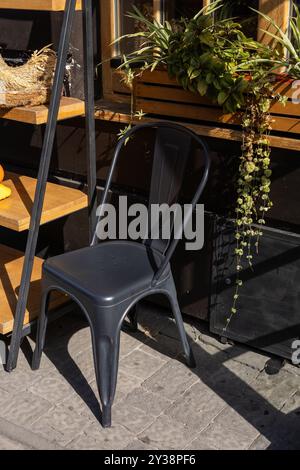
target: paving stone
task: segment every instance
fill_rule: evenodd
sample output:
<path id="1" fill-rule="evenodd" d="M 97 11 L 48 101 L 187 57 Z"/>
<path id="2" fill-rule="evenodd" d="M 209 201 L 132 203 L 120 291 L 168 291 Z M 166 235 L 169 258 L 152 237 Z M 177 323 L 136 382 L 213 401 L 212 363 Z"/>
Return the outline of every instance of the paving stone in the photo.
<path id="1" fill-rule="evenodd" d="M 96 395 L 92 391 L 88 391 L 83 397 L 77 394 L 73 395 L 72 397 L 65 401 L 60 404 L 63 407 L 67 409 L 67 411 L 74 411 L 85 419 L 91 422 L 95 422 L 99 423 L 101 420 L 101 407 L 100 402 Z"/>
<path id="2" fill-rule="evenodd" d="M 0 416 L 13 423 L 20 425 L 30 425 L 41 416 L 45 414 L 49 410 L 53 407 L 48 401 L 29 392 L 23 392 L 19 394 L 12 394 L 1 402 L 0 412 Z"/>
<path id="3" fill-rule="evenodd" d="M 223 367 L 223 364 L 228 360 L 228 356 L 225 356 L 221 351 L 222 356 L 220 357 L 218 351 L 214 347 L 206 345 L 198 344 L 194 344 L 193 347 L 194 355 L 196 363 L 196 368 L 192 370 L 198 377 L 200 380 L 207 381 L 211 380 Z M 215 358 L 217 354 L 218 359 Z"/>
<path id="4" fill-rule="evenodd" d="M 265 364 L 269 357 L 268 355 L 258 351 L 254 351 L 250 350 L 245 347 L 227 342 L 229 343 L 224 344 L 220 342 L 219 338 L 209 333 L 200 332 L 199 336 L 200 344 L 207 344 L 214 347 L 221 352 L 225 353 L 227 355 L 232 359 L 254 368 L 261 371 L 265 368 Z"/>
<path id="5" fill-rule="evenodd" d="M 292 375 L 282 369 L 278 374 L 272 375 L 267 375 L 265 371 L 261 372 L 257 378 L 254 385 L 256 392 L 267 400 L 271 404 L 278 409 L 281 409 L 287 400 L 298 390 L 300 390 L 300 384 L 299 377 Z"/>
<path id="6" fill-rule="evenodd" d="M 288 362 L 287 361 L 282 370 L 283 370 L 293 375 L 300 376 L 300 366 L 296 366 Z"/>
<path id="7" fill-rule="evenodd" d="M 300 391 L 297 391 L 295 394 L 290 397 L 284 405 L 282 409 L 281 408 L 282 413 L 287 414 L 292 413 L 299 417 L 300 420 Z"/>
<path id="8" fill-rule="evenodd" d="M 225 344 L 220 341 L 219 337 L 212 334 L 206 331 L 205 332 L 201 331 L 199 331 L 198 338 L 201 344 L 207 344 L 216 348 L 217 350 L 229 353 L 230 350 L 234 349 L 235 346 L 229 343 L 230 342 L 225 343 Z"/>
<path id="9" fill-rule="evenodd" d="M 113 407 L 112 419 L 116 423 L 120 424 L 125 427 L 134 434 L 138 434 L 146 429 L 155 419 L 155 417 L 150 415 L 135 407 L 124 402 L 120 402 L 120 403 Z"/>
<path id="10" fill-rule="evenodd" d="M 164 363 L 164 361 L 157 357 L 151 355 L 139 350 L 135 350 L 120 361 L 120 369 L 123 373 L 127 373 L 135 376 L 145 380 L 152 375 L 159 369 L 161 368 Z"/>
<path id="11" fill-rule="evenodd" d="M 145 332 L 149 336 L 153 337 L 162 329 L 163 325 L 167 324 L 173 321 L 171 318 L 171 313 L 152 303 L 143 303 L 140 305 L 138 305 L 138 322 L 140 330 Z"/>
<path id="12" fill-rule="evenodd" d="M 27 447 L 8 438 L 0 435 L 0 450 L 7 450 L 5 451 L 14 450 L 30 450 L 30 447 Z"/>
<path id="13" fill-rule="evenodd" d="M 74 410 L 68 410 L 65 406 L 60 405 L 54 408 L 53 408 L 32 424 L 31 429 L 34 433 L 36 433 L 53 442 L 57 443 L 62 446 L 66 446 L 71 441 L 82 432 L 82 430 L 90 423 L 87 419 L 80 415 Z"/>
<path id="14" fill-rule="evenodd" d="M 34 385 L 29 388 L 30 392 L 43 398 L 55 405 L 59 403 L 65 399 L 72 394 L 74 390 L 65 378 L 59 374 L 50 373 L 48 376 L 42 377 L 34 383 Z"/>
<path id="15" fill-rule="evenodd" d="M 230 359 L 223 364 L 221 368 L 206 381 L 207 384 L 231 406 L 236 400 L 245 394 L 247 390 L 252 390 L 252 385 L 259 373 L 259 371 Z"/>
<path id="16" fill-rule="evenodd" d="M 253 426 L 259 431 L 267 436 L 269 435 L 270 431 L 274 428 L 274 424 L 278 418 L 279 413 L 277 409 L 273 407 L 270 403 L 258 394 L 252 389 L 248 389 L 244 395 L 235 400 L 231 406 L 238 413 Z"/>
<path id="17" fill-rule="evenodd" d="M 243 364 L 258 371 L 263 371 L 267 362 L 269 358 L 267 355 L 249 350 L 244 348 L 235 346 L 229 353 L 230 357 L 235 361 Z"/>
<path id="18" fill-rule="evenodd" d="M 64 364 L 64 366 L 60 368 L 60 371 L 63 376 L 68 377 L 68 380 L 75 385 L 75 383 L 90 382 L 95 379 L 95 373 L 93 357 L 92 349 L 90 348 L 78 354 L 75 358 L 70 358 L 69 362 Z"/>
<path id="19" fill-rule="evenodd" d="M 91 343 L 90 330 L 87 322 L 79 318 L 75 318 L 71 316 L 66 316 L 62 319 L 50 324 L 47 330 L 46 343 L 44 352 L 53 362 L 57 366 L 64 364 L 70 361 L 71 357 L 75 358 L 79 354 L 91 347 Z"/>
<path id="20" fill-rule="evenodd" d="M 0 405 L 1 407 L 1 403 L 7 399 L 7 398 L 11 397 L 11 395 L 8 391 L 1 389 L 0 390 Z"/>
<path id="21" fill-rule="evenodd" d="M 138 436 L 139 440 L 152 447 L 164 450 L 182 449 L 194 438 L 194 431 L 190 428 L 167 416 L 162 415 L 156 419 L 152 425 L 140 434 Z"/>
<path id="22" fill-rule="evenodd" d="M 176 325 L 160 307 L 150 304 L 145 307 L 141 303 L 139 317 L 140 331 L 134 334 L 121 332 L 121 358 L 116 397 L 113 409 L 113 428 L 103 429 L 100 423 L 100 410 L 97 386 L 95 378 L 89 327 L 79 316 L 66 317 L 49 325 L 47 337 L 47 345 L 40 370 L 33 373 L 30 367 L 30 351 L 35 345 L 34 337 L 25 340 L 17 369 L 10 375 L 0 369 L 0 420 L 8 424 L 0 430 L 0 448 L 37 448 L 31 441 L 40 446 L 73 448 L 145 450 L 166 449 L 208 450 L 223 449 L 251 449 L 298 450 L 300 446 L 300 369 L 288 364 L 275 376 L 268 376 L 263 370 L 267 356 L 238 345 L 223 345 L 208 333 L 206 328 L 192 323 L 186 323 L 185 327 L 196 357 L 197 367 L 191 370 L 180 360 L 181 348 Z M 21 432 L 30 437 L 24 442 L 5 432 L 7 425 L 20 425 Z M 36 442 L 37 437 L 43 444 Z"/>
<path id="23" fill-rule="evenodd" d="M 217 447 L 213 446 L 210 441 L 208 444 L 205 440 L 204 435 L 203 437 L 200 433 L 200 436 L 193 440 L 185 449 L 186 450 L 205 451 L 207 450 L 214 451 L 218 450 Z"/>
<path id="24" fill-rule="evenodd" d="M 269 448 L 273 450 L 300 450 L 300 441 L 299 437 L 300 433 L 300 416 L 292 412 L 285 414 L 281 411 L 277 413 L 277 417 L 272 426 L 264 430 L 264 434 L 270 442 Z"/>
<path id="25" fill-rule="evenodd" d="M 298 432 L 293 434 L 293 435 L 288 436 L 287 435 L 285 439 L 276 438 L 276 436 L 268 448 L 268 450 L 275 450 L 280 451 L 278 450 L 283 450 L 287 451 L 287 450 L 291 451 L 300 450 L 299 435 L 299 429 Z"/>
<path id="26" fill-rule="evenodd" d="M 80 393 L 74 392 L 63 401 L 60 404 L 61 407 L 65 408 L 69 411 L 76 411 L 76 413 L 91 421 L 100 421 L 101 415 L 100 407 L 100 403 L 96 381 L 94 381 L 84 387 L 80 391 Z"/>
<path id="27" fill-rule="evenodd" d="M 267 450 L 270 445 L 270 441 L 265 437 L 266 436 L 260 435 L 250 446 L 248 450 Z"/>
<path id="28" fill-rule="evenodd" d="M 124 450 L 158 450 L 153 447 L 149 446 L 143 442 L 138 439 L 135 439 L 127 445 Z"/>
<path id="29" fill-rule="evenodd" d="M 61 404 L 70 409 L 75 409 L 77 413 L 84 416 L 91 421 L 100 420 L 100 400 L 96 380 L 90 381 L 90 383 L 80 387 L 77 393 L 74 389 L 72 394 L 65 399 Z M 130 392 L 141 385 L 142 379 L 120 372 L 119 371 L 116 394 L 114 402 L 114 406 L 118 404 L 120 401 L 125 399 Z"/>
<path id="30" fill-rule="evenodd" d="M 28 337 L 24 338 L 22 344 L 19 354 L 18 359 L 17 369 L 15 369 L 12 373 L 16 373 L 19 369 L 23 369 L 26 373 L 26 371 L 32 373 L 31 365 L 32 359 L 32 354 L 35 348 L 35 338 Z M 51 370 L 55 370 L 55 366 L 53 362 L 49 358 L 46 354 L 42 353 L 41 364 L 39 370 L 34 372 L 35 376 L 38 373 L 44 373 L 47 369 L 47 371 Z"/>
<path id="31" fill-rule="evenodd" d="M 206 385 L 202 382 L 198 382 L 190 388 L 172 405 L 167 409 L 166 414 L 174 419 L 179 421 L 192 427 L 198 432 L 205 428 L 226 406 L 226 403 Z"/>
<path id="32" fill-rule="evenodd" d="M 257 437 L 258 437 L 259 433 L 256 428 L 250 424 L 236 412 L 232 408 L 226 407 L 217 417 L 205 430 L 200 433 L 199 440 L 202 436 L 204 440 L 209 446 L 214 446 L 221 450 L 247 450 Z"/>
<path id="33" fill-rule="evenodd" d="M 147 415 L 157 417 L 169 407 L 173 403 L 162 395 L 164 394 L 155 394 L 141 387 L 138 387 L 131 392 L 126 398 L 126 399 L 121 401 L 121 405 L 125 407 L 129 405 L 134 407 L 147 414 Z"/>
<path id="34" fill-rule="evenodd" d="M 67 344 L 67 348 L 70 355 L 74 358 L 79 354 L 91 348 L 91 336 L 90 327 L 88 326 L 84 326 L 86 327 L 81 328 L 72 335 L 69 340 Z"/>
<path id="35" fill-rule="evenodd" d="M 3 370 L 0 371 L 0 388 L 7 391 L 11 393 L 15 391 L 18 392 L 25 390 L 36 382 L 41 376 L 45 375 L 45 370 L 32 371 L 29 367 L 25 368 L 18 368 L 13 371 L 10 374 Z"/>
<path id="36" fill-rule="evenodd" d="M 137 349 L 141 348 L 141 347 L 147 339 L 147 338 L 143 333 L 139 331 L 131 334 L 127 332 L 122 331 L 121 333 L 120 344 L 120 357 L 123 358 Z"/>
<path id="37" fill-rule="evenodd" d="M 157 372 L 143 383 L 143 386 L 147 389 L 155 393 L 160 394 L 164 397 L 170 400 L 175 400 L 179 397 L 193 384 L 198 380 L 198 376 L 194 374 L 194 372 L 185 365 L 176 360 L 167 363 Z"/>
<path id="38" fill-rule="evenodd" d="M 140 349 L 145 352 L 149 354 L 159 358 L 165 361 L 167 361 L 179 355 L 182 351 L 182 347 L 181 342 L 177 340 L 169 337 L 159 332 L 155 338 L 149 338 L 147 342 Z"/>
<path id="39" fill-rule="evenodd" d="M 122 400 L 128 396 L 135 388 L 140 386 L 143 380 L 143 379 L 140 378 L 133 375 L 128 374 L 127 372 L 123 372 L 120 370 L 118 374 L 117 388 L 116 390 L 115 403 L 120 402 L 118 401 Z"/>
<path id="40" fill-rule="evenodd" d="M 122 450 L 134 439 L 134 435 L 127 429 L 119 424 L 115 424 L 110 428 L 103 429 L 100 424 L 91 424 L 67 446 L 68 449 L 85 450 Z"/>

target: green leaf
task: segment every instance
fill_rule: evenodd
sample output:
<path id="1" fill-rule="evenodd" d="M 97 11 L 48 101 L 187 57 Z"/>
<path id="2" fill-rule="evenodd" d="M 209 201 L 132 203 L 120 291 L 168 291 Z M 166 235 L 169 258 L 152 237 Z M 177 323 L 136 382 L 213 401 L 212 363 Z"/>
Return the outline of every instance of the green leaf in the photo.
<path id="1" fill-rule="evenodd" d="M 206 82 L 209 86 L 213 81 L 214 79 L 214 75 L 210 72 L 209 72 L 206 77 Z"/>
<path id="2" fill-rule="evenodd" d="M 199 70 L 194 70 L 192 74 L 190 75 L 190 79 L 192 80 L 200 76 L 201 75 L 201 71 Z"/>
<path id="3" fill-rule="evenodd" d="M 218 99 L 217 97 L 218 103 L 221 107 L 222 106 L 228 98 L 229 94 L 227 92 L 223 91 L 221 91 L 218 95 Z"/>
<path id="4" fill-rule="evenodd" d="M 208 85 L 205 80 L 200 80 L 199 82 L 198 80 L 197 86 L 197 90 L 200 95 L 203 96 L 207 93 Z"/>

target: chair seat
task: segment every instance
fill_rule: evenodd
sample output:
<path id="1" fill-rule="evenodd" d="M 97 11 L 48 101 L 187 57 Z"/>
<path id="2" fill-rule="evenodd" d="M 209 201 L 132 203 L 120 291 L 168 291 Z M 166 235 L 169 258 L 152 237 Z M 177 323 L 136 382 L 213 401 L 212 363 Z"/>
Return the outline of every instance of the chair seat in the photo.
<path id="1" fill-rule="evenodd" d="M 133 295 L 137 295 L 150 287 L 153 276 L 163 258 L 162 254 L 140 243 L 127 241 L 112 241 L 101 243 L 95 246 L 82 249 L 51 258 L 43 264 L 43 274 L 50 277 L 52 282 L 57 280 L 59 285 L 63 284 L 79 291 L 94 301 L 98 305 L 108 306 L 117 304 Z M 170 273 L 169 266 L 161 279 L 166 279 Z"/>

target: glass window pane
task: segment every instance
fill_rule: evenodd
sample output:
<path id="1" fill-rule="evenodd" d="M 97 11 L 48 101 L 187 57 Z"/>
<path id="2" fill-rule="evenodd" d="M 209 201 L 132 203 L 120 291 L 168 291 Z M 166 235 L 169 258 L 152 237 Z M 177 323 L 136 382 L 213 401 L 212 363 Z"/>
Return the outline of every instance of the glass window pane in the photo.
<path id="1" fill-rule="evenodd" d="M 245 34 L 256 39 L 257 38 L 258 22 L 258 18 L 256 14 L 249 9 L 251 7 L 258 10 L 259 8 L 259 0 L 225 0 L 222 2 L 223 6 L 216 15 L 220 18 L 230 18 L 234 17 L 242 24 L 243 28 Z"/>
<path id="2" fill-rule="evenodd" d="M 164 13 L 164 18 L 171 20 L 171 19 L 190 18 L 194 16 L 203 6 L 203 1 L 199 0 L 164 0 L 162 2 Z"/>
<path id="3" fill-rule="evenodd" d="M 142 30 L 143 26 L 139 21 L 136 21 L 130 18 L 128 18 L 127 14 L 133 12 L 133 5 L 137 7 L 143 14 L 145 16 L 152 20 L 153 16 L 153 0 L 115 0 L 115 12 L 116 38 L 130 33 L 134 33 Z M 127 54 L 139 48 L 141 41 L 138 37 L 133 39 L 123 40 L 116 50 L 117 55 L 123 54 Z"/>

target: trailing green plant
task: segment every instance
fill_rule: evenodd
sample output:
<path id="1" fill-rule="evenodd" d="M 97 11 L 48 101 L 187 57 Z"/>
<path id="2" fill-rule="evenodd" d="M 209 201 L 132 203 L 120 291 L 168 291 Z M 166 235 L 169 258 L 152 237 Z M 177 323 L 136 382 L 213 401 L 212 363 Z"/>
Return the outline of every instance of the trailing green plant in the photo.
<path id="1" fill-rule="evenodd" d="M 236 267 L 237 277 L 232 309 L 229 313 L 225 329 L 236 312 L 239 295 L 239 289 L 242 285 L 241 273 L 245 266 L 252 266 L 252 259 L 258 248 L 266 215 L 272 206 L 270 195 L 271 182 L 269 133 L 271 126 L 270 108 L 272 100 L 276 98 L 272 90 L 272 74 L 275 62 L 282 60 L 279 50 L 264 46 L 251 38 L 246 37 L 240 24 L 233 19 L 220 19 L 216 13 L 222 6 L 221 0 L 217 0 L 197 13 L 193 18 L 161 23 L 155 19 L 151 21 L 143 16 L 136 7 L 129 16 L 145 26 L 141 32 L 126 35 L 126 37 L 139 37 L 143 40 L 141 47 L 124 58 L 123 68 L 130 80 L 147 69 L 152 71 L 159 66 L 165 67 L 171 77 L 175 77 L 179 84 L 185 89 L 209 98 L 223 107 L 224 113 L 236 113 L 241 119 L 243 134 L 237 184 L 237 198 L 235 210 Z M 140 68 L 131 68 L 139 64 Z"/>

